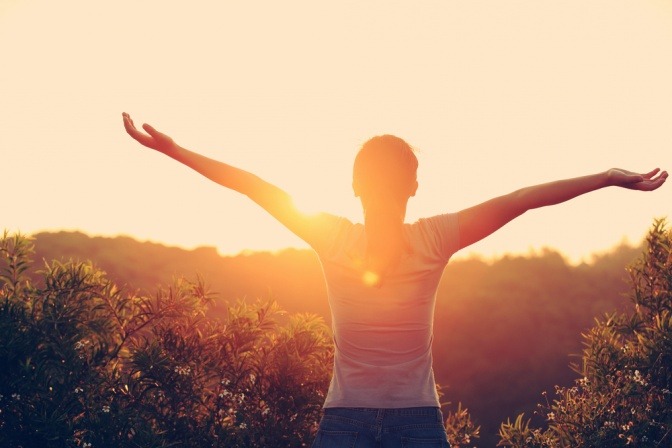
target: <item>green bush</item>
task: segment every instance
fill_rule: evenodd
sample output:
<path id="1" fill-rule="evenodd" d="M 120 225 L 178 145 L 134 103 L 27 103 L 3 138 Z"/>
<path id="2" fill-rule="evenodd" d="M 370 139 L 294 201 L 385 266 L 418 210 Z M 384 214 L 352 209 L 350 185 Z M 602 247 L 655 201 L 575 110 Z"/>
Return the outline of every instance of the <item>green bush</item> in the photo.
<path id="1" fill-rule="evenodd" d="M 5 233 L 0 242 L 0 432 L 1 447 L 190 447 L 219 446 L 272 447 L 305 446 L 314 434 L 331 372 L 331 340 L 327 326 L 316 316 L 299 314 L 287 318 L 274 301 L 240 302 L 228 307 L 225 320 L 208 318 L 213 300 L 201 283 L 182 280 L 150 297 L 138 296 L 121 291 L 89 263 L 47 263 L 36 281 L 30 281 L 32 244 L 28 238 Z"/>
<path id="2" fill-rule="evenodd" d="M 584 335 L 584 348 L 581 365 L 573 366 L 581 377 L 573 387 L 556 387 L 555 398 L 540 405 L 540 413 L 548 423 L 547 429 L 534 428 L 520 414 L 514 423 L 509 421 L 501 426 L 499 446 L 512 447 L 668 447 L 672 445 L 672 232 L 666 230 L 664 219 L 655 222 L 647 237 L 647 249 L 640 259 L 629 268 L 632 290 L 630 298 L 634 305 L 631 312 L 606 316 Z"/>
<path id="3" fill-rule="evenodd" d="M 331 333 L 321 318 L 308 314 L 285 315 L 275 301 L 237 302 L 227 307 L 227 313 L 212 312 L 218 305 L 201 281 L 176 280 L 169 288 L 160 289 L 152 296 L 137 295 L 119 289 L 89 262 L 49 262 L 36 271 L 30 258 L 34 250 L 30 238 L 5 232 L 0 241 L 0 422 L 0 447 L 24 447 L 293 447 L 308 446 L 315 435 L 331 373 L 333 358 Z M 447 412 L 446 427 L 453 448 L 467 447 L 480 433 L 461 404 L 455 412 Z"/>

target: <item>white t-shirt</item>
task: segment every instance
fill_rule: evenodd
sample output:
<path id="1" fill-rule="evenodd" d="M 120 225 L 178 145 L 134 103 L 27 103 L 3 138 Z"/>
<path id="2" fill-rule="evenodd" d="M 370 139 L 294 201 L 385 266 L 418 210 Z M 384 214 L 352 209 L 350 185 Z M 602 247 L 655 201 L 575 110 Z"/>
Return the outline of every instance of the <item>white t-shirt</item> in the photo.
<path id="1" fill-rule="evenodd" d="M 363 224 L 354 224 L 343 218 L 329 217 L 323 243 L 315 247 L 321 262 L 326 281 L 329 302 L 331 310 L 335 349 L 333 375 L 324 407 L 402 408 L 406 407 L 439 406 L 432 367 L 433 318 L 436 292 L 443 270 L 451 255 L 459 249 L 459 228 L 456 214 L 447 214 L 420 220 L 412 224 L 404 224 L 404 233 L 413 251 L 403 255 L 396 267 L 387 273 L 381 287 L 368 286 L 363 279 L 362 261 L 366 246 L 366 238 Z"/>

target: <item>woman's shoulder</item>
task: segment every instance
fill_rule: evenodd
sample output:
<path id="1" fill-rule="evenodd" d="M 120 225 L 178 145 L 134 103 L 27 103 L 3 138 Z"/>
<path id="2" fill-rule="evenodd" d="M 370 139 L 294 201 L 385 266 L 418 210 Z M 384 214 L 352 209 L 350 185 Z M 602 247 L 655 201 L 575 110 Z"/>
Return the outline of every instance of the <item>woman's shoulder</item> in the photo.
<path id="1" fill-rule="evenodd" d="M 457 224 L 458 217 L 459 213 L 446 213 L 432 216 L 419 218 L 415 222 L 405 225 L 411 229 L 418 231 L 433 229 L 434 230 L 440 230 L 443 228 L 452 226 Z"/>
<path id="2" fill-rule="evenodd" d="M 457 213 L 447 213 L 418 219 L 415 223 L 406 224 L 409 233 L 414 246 L 422 245 L 425 249 L 436 254 L 446 260 L 459 249 L 459 225 Z"/>
<path id="3" fill-rule="evenodd" d="M 318 243 L 313 245 L 313 247 L 318 253 L 329 250 L 338 242 L 343 240 L 349 234 L 359 226 L 362 227 L 362 224 L 356 224 L 345 217 L 329 213 L 320 213 L 318 218 L 315 223 L 320 227 L 320 232 L 321 237 Z"/>

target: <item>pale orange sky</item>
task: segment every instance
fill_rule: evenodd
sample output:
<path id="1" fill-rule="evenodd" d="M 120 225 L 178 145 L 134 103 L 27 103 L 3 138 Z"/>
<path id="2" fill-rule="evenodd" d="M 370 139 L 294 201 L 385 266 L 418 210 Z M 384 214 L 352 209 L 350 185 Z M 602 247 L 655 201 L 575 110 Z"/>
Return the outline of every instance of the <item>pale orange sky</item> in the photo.
<path id="1" fill-rule="evenodd" d="M 672 170 L 672 1 L 568 1 L 274 2 L 176 1 L 4 0 L 0 1 L 0 189 L 3 193 L 0 226 L 11 231 L 80 230 L 93 235 L 125 235 L 184 247 L 215 246 L 224 254 L 304 245 L 245 198 L 213 184 L 167 158 L 139 146 L 124 134 L 120 114 L 129 111 L 137 123 L 147 121 L 173 136 L 182 145 L 257 173 L 289 191 L 303 204 L 360 220 L 359 205 L 350 190 L 352 160 L 359 145 L 373 135 L 392 132 L 420 149 L 419 192 L 409 205 L 408 220 L 460 209 L 527 185 L 605 170 L 614 166 L 643 171 L 658 166 Z M 626 239 L 638 243 L 655 217 L 672 215 L 672 187 L 668 185 L 650 195 L 615 189 L 601 191 L 556 207 L 530 212 L 465 252 L 489 256 L 550 246 L 576 260 Z"/>

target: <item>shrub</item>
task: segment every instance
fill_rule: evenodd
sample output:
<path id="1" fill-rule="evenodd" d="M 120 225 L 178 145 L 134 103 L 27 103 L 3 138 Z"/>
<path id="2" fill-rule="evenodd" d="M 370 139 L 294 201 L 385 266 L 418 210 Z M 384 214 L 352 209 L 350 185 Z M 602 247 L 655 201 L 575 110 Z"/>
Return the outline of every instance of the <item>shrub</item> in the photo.
<path id="1" fill-rule="evenodd" d="M 534 428 L 520 414 L 514 423 L 509 421 L 501 426 L 499 446 L 514 447 L 655 447 L 672 446 L 672 232 L 665 229 L 665 220 L 657 220 L 647 236 L 647 248 L 638 261 L 628 268 L 632 289 L 630 298 L 634 306 L 631 312 L 606 316 L 584 335 L 584 346 L 581 365 L 572 366 L 581 376 L 572 387 L 556 387 L 555 398 L 540 405 L 540 414 L 549 422 L 546 429 Z"/>
<path id="2" fill-rule="evenodd" d="M 472 443 L 480 437 L 480 426 L 476 426 L 472 421 L 467 409 L 462 407 L 462 403 L 458 403 L 458 408 L 454 411 L 450 410 L 447 414 L 445 421 L 445 426 L 447 433 L 448 440 L 450 444 L 451 448 L 468 448 L 473 446 Z"/>
<path id="3" fill-rule="evenodd" d="M 30 258 L 33 249 L 29 238 L 5 232 L 0 241 L 0 366 L 0 447 L 166 447 L 170 446 L 193 447 L 272 447 L 305 446 L 314 434 L 331 372 L 332 354 L 328 327 L 317 317 L 301 313 L 287 318 L 274 301 L 238 302 L 228 307 L 227 318 L 214 320 L 207 315 L 214 302 L 201 281 L 191 282 L 181 279 L 152 296 L 139 296 L 120 290 L 89 262 L 46 263 L 44 269 L 35 273 Z"/>
<path id="4" fill-rule="evenodd" d="M 215 301 L 201 281 L 175 280 L 171 287 L 160 289 L 152 296 L 138 296 L 119 289 L 89 262 L 46 263 L 43 269 L 35 272 L 30 256 L 34 252 L 30 238 L 5 232 L 0 241 L 0 366 L 0 447 L 292 447 L 307 446 L 315 435 L 331 373 L 333 357 L 330 331 L 321 318 L 306 313 L 287 316 L 273 300 L 228 304 L 224 319 L 209 317 Z M 461 404 L 455 412 L 447 412 L 446 426 L 451 443 L 455 448 L 466 447 L 480 433 Z"/>

